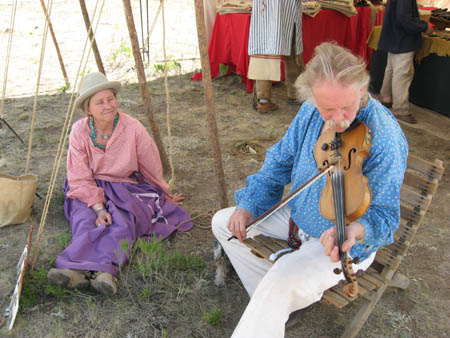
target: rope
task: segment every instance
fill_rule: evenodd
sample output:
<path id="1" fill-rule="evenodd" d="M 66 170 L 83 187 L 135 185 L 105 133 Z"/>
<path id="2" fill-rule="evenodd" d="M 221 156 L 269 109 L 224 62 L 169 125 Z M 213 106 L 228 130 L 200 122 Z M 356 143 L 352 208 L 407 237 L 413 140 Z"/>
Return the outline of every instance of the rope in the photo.
<path id="1" fill-rule="evenodd" d="M 48 0 L 47 5 L 48 10 L 44 12 L 46 17 L 46 18 L 42 40 L 41 47 L 40 62 L 39 66 L 35 93 L 31 125 L 29 136 L 29 142 L 27 155 L 25 175 L 29 173 L 32 146 L 36 115 L 39 89 L 41 73 L 42 73 L 42 69 L 44 57 L 47 38 L 49 24 L 49 16 L 51 12 L 53 0 Z"/>
<path id="2" fill-rule="evenodd" d="M 259 141 L 265 142 L 275 140 L 272 138 L 259 138 L 257 139 L 243 139 L 234 141 L 231 147 L 231 151 L 230 151 L 232 155 L 248 157 L 254 158 L 258 160 L 263 160 L 265 156 L 266 149 L 264 145 L 262 145 Z"/>
<path id="3" fill-rule="evenodd" d="M 35 245 L 33 251 L 31 269 L 34 269 L 37 257 L 41 237 L 44 229 L 50 203 L 52 197 L 57 175 L 59 170 L 61 160 L 70 129 L 71 123 L 75 109 L 74 100 L 75 95 L 79 92 L 79 88 L 80 84 L 78 80 L 80 76 L 80 70 L 82 67 L 82 74 L 84 74 L 93 42 L 89 39 L 89 35 L 92 29 L 92 24 L 89 28 L 77 73 L 68 107 L 64 124 L 61 134 L 55 159 L 49 186 L 42 214 Z M 102 0 L 102 4 L 99 11 L 97 22 L 95 28 L 94 35 L 97 30 L 105 0 Z M 85 60 L 83 60 L 85 55 L 88 41 L 91 43 Z M 97 0 L 93 15 L 93 19 L 95 17 L 99 1 Z M 84 61 L 84 65 L 82 65 Z"/>
<path id="4" fill-rule="evenodd" d="M 169 143 L 169 161 L 171 173 L 170 174 L 169 186 L 170 190 L 174 190 L 176 187 L 176 180 L 174 167 L 173 162 L 173 145 L 171 133 L 171 126 L 170 115 L 171 117 L 170 108 L 170 95 L 168 85 L 168 69 L 166 53 L 165 42 L 165 17 L 164 4 L 164 0 L 161 0 L 160 4 L 161 4 L 162 19 L 163 29 L 163 38 L 162 42 L 163 44 L 164 66 L 164 80 L 166 96 L 167 106 L 167 127 Z"/>
<path id="5" fill-rule="evenodd" d="M 10 29 L 8 39 L 7 53 L 5 65 L 4 78 L 2 93 L 2 99 L 0 109 L 0 120 L 2 119 L 4 112 L 4 106 L 6 91 L 6 87 L 8 75 L 9 66 L 10 54 L 11 50 L 12 40 L 14 29 L 15 19 L 17 4 L 17 0 L 15 0 L 12 10 L 11 14 L 10 23 Z"/>

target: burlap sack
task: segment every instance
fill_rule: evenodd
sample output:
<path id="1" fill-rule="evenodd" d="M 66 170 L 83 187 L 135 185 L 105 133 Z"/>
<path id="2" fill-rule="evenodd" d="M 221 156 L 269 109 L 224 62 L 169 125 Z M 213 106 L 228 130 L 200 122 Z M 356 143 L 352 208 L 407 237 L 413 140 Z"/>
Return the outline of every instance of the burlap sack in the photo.
<path id="1" fill-rule="evenodd" d="M 38 177 L 35 175 L 11 176 L 10 175 L 0 174 L 0 227 L 12 224 L 18 224 L 26 222 L 29 217 L 30 216 L 38 183 Z"/>

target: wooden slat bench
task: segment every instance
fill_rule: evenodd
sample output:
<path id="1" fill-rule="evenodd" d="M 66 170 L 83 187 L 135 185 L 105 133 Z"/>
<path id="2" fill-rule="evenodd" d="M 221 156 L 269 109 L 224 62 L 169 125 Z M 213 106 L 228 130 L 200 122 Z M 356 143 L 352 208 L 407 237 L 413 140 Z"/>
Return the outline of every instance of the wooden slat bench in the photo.
<path id="1" fill-rule="evenodd" d="M 401 218 L 400 225 L 394 236 L 395 242 L 390 245 L 380 248 L 373 263 L 363 275 L 357 278 L 360 288 L 359 296 L 353 299 L 348 297 L 339 285 L 324 292 L 323 301 L 342 309 L 356 299 L 363 297 L 364 301 L 360 309 L 344 332 L 342 337 L 350 338 L 357 335 L 388 286 L 406 289 L 409 284 L 408 278 L 397 272 L 399 266 L 415 236 L 436 191 L 444 170 L 443 163 L 439 160 L 429 162 L 409 154 L 404 181 L 400 194 L 401 204 Z M 253 253 L 268 260 L 271 254 L 278 251 L 282 248 L 287 248 L 287 242 L 280 240 L 262 236 L 246 239 L 244 243 L 252 249 Z"/>

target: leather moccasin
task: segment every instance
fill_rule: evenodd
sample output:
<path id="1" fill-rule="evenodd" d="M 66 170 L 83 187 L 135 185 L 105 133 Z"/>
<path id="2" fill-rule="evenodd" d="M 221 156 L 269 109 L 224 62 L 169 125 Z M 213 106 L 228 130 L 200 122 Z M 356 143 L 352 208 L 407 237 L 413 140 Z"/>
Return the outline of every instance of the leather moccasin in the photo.
<path id="1" fill-rule="evenodd" d="M 53 268 L 48 271 L 47 278 L 51 284 L 58 285 L 65 288 L 74 289 L 76 288 L 79 289 L 85 288 L 89 286 L 89 281 L 86 276 L 86 272 L 81 270 L 67 269 L 59 269 Z"/>
<path id="2" fill-rule="evenodd" d="M 277 110 L 279 108 L 278 105 L 277 105 L 273 103 L 269 100 L 268 102 L 262 102 L 258 101 L 257 106 L 257 111 L 260 113 L 264 114 L 273 111 Z"/>
<path id="3" fill-rule="evenodd" d="M 90 281 L 90 283 L 93 289 L 98 292 L 106 296 L 111 296 L 117 293 L 117 279 L 110 274 L 111 273 L 103 272 L 97 272 Z"/>

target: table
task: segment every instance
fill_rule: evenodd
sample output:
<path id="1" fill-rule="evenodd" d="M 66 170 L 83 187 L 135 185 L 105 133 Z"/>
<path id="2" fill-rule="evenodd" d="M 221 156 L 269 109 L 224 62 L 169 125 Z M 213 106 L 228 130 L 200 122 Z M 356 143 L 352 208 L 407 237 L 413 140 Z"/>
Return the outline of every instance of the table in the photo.
<path id="1" fill-rule="evenodd" d="M 370 65 L 371 52 L 366 43 L 373 24 L 381 24 L 384 11 L 376 11 L 375 19 L 371 19 L 374 10 L 369 7 L 357 7 L 358 14 L 349 18 L 336 11 L 323 9 L 313 18 L 303 14 L 302 24 L 303 38 L 303 59 L 306 64 L 311 58 L 315 47 L 324 41 L 335 41 L 340 45 L 348 48 L 356 54 L 361 56 Z M 218 77 L 220 63 L 229 66 L 229 70 L 242 76 L 242 81 L 246 86 L 249 93 L 253 92 L 253 81 L 247 78 L 249 61 L 248 50 L 248 39 L 251 14 L 236 13 L 236 14 L 217 15 L 209 46 L 209 54 L 212 78 Z M 201 73 L 192 75 L 192 80 L 201 80 Z"/>

